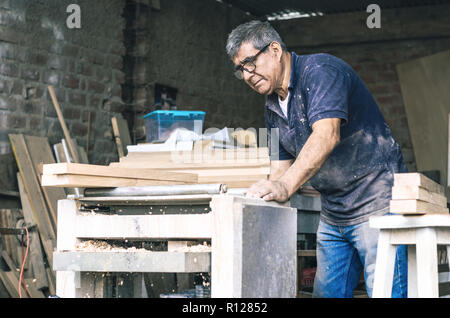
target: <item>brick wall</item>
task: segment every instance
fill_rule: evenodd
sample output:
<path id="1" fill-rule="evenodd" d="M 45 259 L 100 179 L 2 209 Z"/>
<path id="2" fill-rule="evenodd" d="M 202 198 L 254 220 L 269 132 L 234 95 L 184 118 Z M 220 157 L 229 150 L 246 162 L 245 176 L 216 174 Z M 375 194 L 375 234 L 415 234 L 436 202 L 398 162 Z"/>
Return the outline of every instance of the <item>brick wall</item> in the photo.
<path id="1" fill-rule="evenodd" d="M 122 58 L 125 51 L 123 39 L 124 20 L 122 16 L 125 1 L 117 0 L 79 0 L 75 1 L 60 0 L 33 1 L 29 0 L 1 0 L 0 6 L 0 154 L 11 152 L 7 133 L 18 133 L 48 137 L 50 144 L 59 143 L 64 136 L 47 90 L 47 85 L 53 85 L 67 125 L 73 138 L 77 138 L 77 143 L 85 148 L 88 125 L 88 113 L 91 112 L 91 128 L 89 150 L 89 159 L 91 163 L 106 164 L 111 161 L 117 161 L 117 153 L 113 139 L 110 117 L 124 110 L 121 86 L 124 82 L 123 63 Z M 81 9 L 81 29 L 69 29 L 66 24 L 66 19 L 71 14 L 66 12 L 66 7 L 72 3 L 79 4 Z"/>
<path id="2" fill-rule="evenodd" d="M 136 23 L 131 28 L 135 35 L 135 47 L 132 51 L 134 55 L 129 64 L 133 66 L 133 72 L 128 72 L 127 78 L 133 81 L 133 89 L 128 92 L 129 100 L 134 105 L 136 122 L 137 138 L 143 138 L 143 115 L 154 110 L 154 92 L 155 84 L 166 85 L 177 89 L 177 110 L 201 110 L 206 112 L 205 128 L 215 127 L 220 128 L 226 127 L 237 128 L 264 127 L 264 97 L 259 95 L 233 76 L 232 64 L 225 52 L 226 41 L 229 33 L 234 27 L 252 18 L 241 11 L 218 2 L 209 0 L 186 1 L 182 0 L 161 0 L 159 9 L 148 10 L 142 0 L 137 10 Z"/>
<path id="3" fill-rule="evenodd" d="M 385 10 L 381 10 L 381 29 L 369 29 L 366 25 L 367 12 L 325 15 L 321 17 L 305 18 L 274 22 L 273 24 L 291 50 L 299 54 L 306 54 L 323 52 L 332 54 L 346 61 L 356 70 L 371 91 L 402 150 L 405 160 L 410 171 L 416 171 L 415 158 L 401 91 L 396 69 L 396 65 L 410 60 L 434 54 L 438 52 L 450 49 L 450 6 L 446 5 Z"/>

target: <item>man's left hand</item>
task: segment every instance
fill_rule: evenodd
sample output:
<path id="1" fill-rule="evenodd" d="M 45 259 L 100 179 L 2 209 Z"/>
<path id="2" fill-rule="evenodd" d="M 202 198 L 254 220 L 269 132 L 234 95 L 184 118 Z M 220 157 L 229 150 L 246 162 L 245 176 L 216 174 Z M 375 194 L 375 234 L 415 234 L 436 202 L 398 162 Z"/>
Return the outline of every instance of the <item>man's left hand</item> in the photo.
<path id="1" fill-rule="evenodd" d="M 285 183 L 280 181 L 272 181 L 264 179 L 252 185 L 248 190 L 245 197 L 254 198 L 261 198 L 265 200 L 265 201 L 269 201 L 274 200 L 280 202 L 286 202 L 289 198 L 289 192 Z"/>

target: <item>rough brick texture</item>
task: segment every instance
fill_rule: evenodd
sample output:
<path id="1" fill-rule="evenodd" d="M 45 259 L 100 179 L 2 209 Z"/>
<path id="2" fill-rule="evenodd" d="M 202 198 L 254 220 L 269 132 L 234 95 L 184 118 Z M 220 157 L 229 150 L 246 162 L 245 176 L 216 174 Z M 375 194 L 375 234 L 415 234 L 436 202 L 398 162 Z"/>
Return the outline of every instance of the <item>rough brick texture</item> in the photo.
<path id="1" fill-rule="evenodd" d="M 123 79 L 122 61 L 124 44 L 123 33 L 125 22 L 122 16 L 125 0 L 79 0 L 75 1 L 61 0 L 32 1 L 28 0 L 2 0 L 0 4 L 0 140 L 0 154 L 11 152 L 7 133 L 18 133 L 48 137 L 50 144 L 59 143 L 64 136 L 47 89 L 47 85 L 53 85 L 72 137 L 77 139 L 79 145 L 86 147 L 87 113 L 91 111 L 92 117 L 89 150 L 89 159 L 91 163 L 104 164 L 117 160 L 117 152 L 113 138 L 110 118 L 122 109 L 118 105 L 123 105 L 121 86 Z M 81 9 L 81 29 L 69 29 L 66 24 L 67 17 L 71 14 L 65 11 L 70 3 L 77 3 Z M 104 105 L 116 105 L 112 108 Z"/>
<path id="2" fill-rule="evenodd" d="M 236 128 L 264 127 L 264 97 L 251 90 L 248 86 L 234 77 L 232 65 L 225 52 L 226 41 L 229 33 L 234 27 L 252 18 L 243 12 L 219 2 L 207 0 L 186 1 L 182 0 L 160 0 L 160 10 L 148 10 L 142 5 L 135 13 L 134 23 L 130 27 L 136 37 L 127 39 L 130 49 L 129 53 L 132 58 L 127 61 L 134 71 L 127 73 L 127 85 L 132 85 L 128 92 L 129 101 L 136 107 L 136 128 L 143 127 L 142 115 L 154 110 L 154 84 L 166 85 L 178 89 L 176 102 L 178 110 L 199 110 L 206 111 L 205 124 L 204 128 L 221 128 L 225 127 Z M 137 138 L 142 137 L 142 131 L 137 133 Z"/>

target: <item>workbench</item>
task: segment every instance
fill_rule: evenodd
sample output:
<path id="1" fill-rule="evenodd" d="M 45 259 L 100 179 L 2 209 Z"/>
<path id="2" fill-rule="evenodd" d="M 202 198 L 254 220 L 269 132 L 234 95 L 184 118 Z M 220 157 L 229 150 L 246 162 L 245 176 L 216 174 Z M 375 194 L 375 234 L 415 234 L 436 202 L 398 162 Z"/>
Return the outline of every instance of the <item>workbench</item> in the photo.
<path id="1" fill-rule="evenodd" d="M 291 202 L 306 208 L 305 224 L 298 224 L 296 207 L 292 208 L 290 202 L 283 204 L 244 197 L 242 193 L 230 191 L 222 194 L 196 194 L 168 196 L 82 197 L 58 201 L 58 218 L 57 249 L 54 253 L 53 268 L 56 272 L 56 295 L 62 297 L 148 297 L 144 282 L 144 275 L 154 273 L 210 273 L 211 297 L 296 297 L 297 258 L 297 240 L 298 226 L 306 226 L 307 232 L 314 232 L 317 227 L 320 208 L 320 197 L 294 198 Z M 146 242 L 152 242 L 159 246 L 156 250 L 139 248 L 120 251 L 84 251 L 76 248 L 79 242 L 90 240 L 111 240 L 117 242 L 139 242 L 143 247 Z M 181 251 L 175 247 L 188 246 L 188 242 L 209 243 L 210 251 Z M 111 273 L 122 273 L 119 285 Z"/>

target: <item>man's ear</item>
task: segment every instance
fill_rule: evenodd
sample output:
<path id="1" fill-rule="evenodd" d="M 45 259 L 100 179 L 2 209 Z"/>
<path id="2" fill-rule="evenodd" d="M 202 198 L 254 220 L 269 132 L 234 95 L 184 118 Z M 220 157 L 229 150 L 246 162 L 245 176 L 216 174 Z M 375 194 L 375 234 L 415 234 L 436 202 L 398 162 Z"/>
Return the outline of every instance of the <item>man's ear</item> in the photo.
<path id="1" fill-rule="evenodd" d="M 276 57 L 278 61 L 281 61 L 282 53 L 282 49 L 280 43 L 273 41 L 270 45 L 270 49 L 272 52 Z"/>

